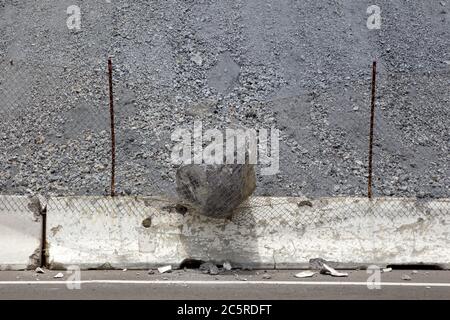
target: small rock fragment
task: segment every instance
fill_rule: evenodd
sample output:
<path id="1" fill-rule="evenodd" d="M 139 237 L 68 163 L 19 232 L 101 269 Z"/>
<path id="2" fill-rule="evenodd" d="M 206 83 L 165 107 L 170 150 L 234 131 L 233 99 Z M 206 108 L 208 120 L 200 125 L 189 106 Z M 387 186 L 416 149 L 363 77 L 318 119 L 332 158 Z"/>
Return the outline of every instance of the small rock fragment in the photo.
<path id="1" fill-rule="evenodd" d="M 45 142 L 45 138 L 42 136 L 37 136 L 35 139 L 35 143 L 38 144 L 43 144 Z"/>
<path id="2" fill-rule="evenodd" d="M 411 278 L 409 275 L 404 274 L 402 277 L 402 280 L 408 281 L 412 279 Z"/>
<path id="3" fill-rule="evenodd" d="M 223 263 L 223 269 L 228 271 L 232 270 L 232 267 L 230 262 L 227 261 Z"/>
<path id="4" fill-rule="evenodd" d="M 206 274 L 215 275 L 219 274 L 219 270 L 217 266 L 214 264 L 210 262 L 207 262 L 200 265 L 199 270 Z"/>
<path id="5" fill-rule="evenodd" d="M 203 60 L 200 54 L 201 53 L 198 53 L 194 54 L 191 58 L 191 60 L 199 66 L 201 66 L 203 62 Z"/>
<path id="6" fill-rule="evenodd" d="M 265 274 L 261 277 L 264 279 L 270 279 L 273 277 L 269 274 Z"/>
<path id="7" fill-rule="evenodd" d="M 58 273 L 53 277 L 56 278 L 63 278 L 64 276 L 64 274 L 62 273 Z"/>
<path id="8" fill-rule="evenodd" d="M 148 270 L 148 274 L 151 275 L 155 274 L 154 270 Z"/>

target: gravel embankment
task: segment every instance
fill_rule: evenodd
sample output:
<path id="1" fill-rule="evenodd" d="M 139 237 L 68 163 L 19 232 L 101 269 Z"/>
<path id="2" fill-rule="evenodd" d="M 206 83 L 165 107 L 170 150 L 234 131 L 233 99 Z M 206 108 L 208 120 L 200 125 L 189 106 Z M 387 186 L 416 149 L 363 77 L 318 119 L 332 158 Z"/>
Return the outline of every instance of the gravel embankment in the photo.
<path id="1" fill-rule="evenodd" d="M 376 58 L 379 67 L 374 159 L 375 195 L 434 197 L 449 197 L 450 51 L 450 1 L 376 1 L 382 10 L 382 30 L 368 30 L 366 9 L 373 2 L 356 0 L 340 1 L 309 0 L 299 1 L 238 0 L 234 1 L 84 1 L 80 4 L 82 12 L 82 30 L 75 33 L 66 27 L 66 9 L 72 1 L 30 1 L 0 0 L 0 186 L 0 193 L 105 194 L 109 184 L 109 122 L 106 65 L 107 55 L 113 55 L 116 105 L 118 191 L 133 194 L 173 193 L 175 168 L 169 161 L 173 144 L 169 136 L 178 127 L 193 128 L 193 120 L 202 120 L 205 128 L 277 128 L 281 130 L 279 175 L 258 178 L 257 193 L 261 195 L 360 195 L 366 192 L 367 153 L 369 125 L 371 61 Z"/>

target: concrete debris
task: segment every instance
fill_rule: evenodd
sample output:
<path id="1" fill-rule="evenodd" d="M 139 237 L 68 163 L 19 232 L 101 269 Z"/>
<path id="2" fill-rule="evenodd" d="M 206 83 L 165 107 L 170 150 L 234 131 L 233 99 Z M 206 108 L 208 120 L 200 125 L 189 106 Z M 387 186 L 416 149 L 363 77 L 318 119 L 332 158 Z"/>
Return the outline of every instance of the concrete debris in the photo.
<path id="1" fill-rule="evenodd" d="M 391 272 L 392 270 L 392 268 L 383 268 L 382 271 L 384 273 Z"/>
<path id="2" fill-rule="evenodd" d="M 338 262 L 328 261 L 322 258 L 316 258 L 314 259 L 310 259 L 309 263 L 311 271 L 312 270 L 319 270 L 321 274 L 325 274 L 330 275 L 336 277 L 347 277 L 349 273 L 344 273 L 336 271 L 334 268 L 336 268 L 339 264 Z"/>
<path id="3" fill-rule="evenodd" d="M 167 273 L 172 271 L 172 266 L 170 265 L 166 266 L 160 267 L 158 269 L 159 273 Z"/>
<path id="4" fill-rule="evenodd" d="M 202 273 L 206 274 L 215 275 L 219 274 L 219 270 L 217 266 L 214 264 L 210 262 L 205 262 L 207 263 L 203 263 L 199 268 Z"/>
<path id="5" fill-rule="evenodd" d="M 53 277 L 56 278 L 63 278 L 64 276 L 64 274 L 62 273 L 58 273 Z"/>
<path id="6" fill-rule="evenodd" d="M 223 263 L 223 269 L 227 271 L 233 270 L 232 269 L 232 267 L 230 262 L 227 261 Z"/>
<path id="7" fill-rule="evenodd" d="M 323 268 L 321 271 L 322 274 L 329 274 L 334 277 L 348 277 L 348 273 L 344 273 L 336 271 L 334 268 L 330 267 L 326 264 L 323 264 Z"/>
<path id="8" fill-rule="evenodd" d="M 317 272 L 309 271 L 305 271 L 295 274 L 295 277 L 298 278 L 306 278 L 314 276 L 316 273 Z"/>
<path id="9" fill-rule="evenodd" d="M 319 271 L 323 269 L 323 264 L 327 263 L 327 266 L 329 266 L 333 268 L 335 268 L 338 266 L 338 262 L 328 261 L 324 259 L 320 258 L 313 258 L 315 259 L 310 259 L 309 262 L 310 270 L 319 270 Z"/>
<path id="10" fill-rule="evenodd" d="M 402 280 L 408 281 L 412 279 L 411 278 L 409 275 L 404 274 L 402 277 Z"/>
<path id="11" fill-rule="evenodd" d="M 35 272 L 39 274 L 43 274 L 46 272 L 41 268 L 39 267 L 35 269 Z"/>

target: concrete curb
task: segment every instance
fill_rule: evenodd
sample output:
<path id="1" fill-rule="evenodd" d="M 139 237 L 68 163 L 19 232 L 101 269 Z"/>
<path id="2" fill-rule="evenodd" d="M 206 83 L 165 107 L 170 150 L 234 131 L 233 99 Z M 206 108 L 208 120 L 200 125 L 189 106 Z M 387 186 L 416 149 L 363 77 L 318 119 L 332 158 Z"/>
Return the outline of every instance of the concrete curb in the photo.
<path id="1" fill-rule="evenodd" d="M 34 198 L 23 196 L 0 196 L 0 270 L 16 270 L 33 269 L 41 265 L 41 259 L 43 220 L 41 214 L 41 207 L 38 198 Z"/>
<path id="2" fill-rule="evenodd" d="M 445 267 L 450 266 L 450 203 L 448 199 L 428 201 L 419 201 L 415 199 L 383 198 L 371 200 L 364 198 L 323 198 L 312 200 L 301 198 L 280 198 L 258 197 L 252 198 L 238 210 L 231 220 L 215 220 L 191 214 L 181 214 L 176 212 L 174 204 L 166 200 L 154 198 L 124 197 L 111 198 L 103 197 L 68 197 L 49 199 L 47 210 L 48 267 L 55 269 L 64 269 L 71 265 L 76 265 L 82 269 L 95 268 L 147 268 L 170 264 L 177 268 L 184 259 L 210 260 L 220 263 L 230 260 L 234 266 L 247 266 L 255 268 L 301 268 L 307 266 L 309 259 L 318 257 L 339 262 L 339 267 L 397 264 L 438 264 Z"/>

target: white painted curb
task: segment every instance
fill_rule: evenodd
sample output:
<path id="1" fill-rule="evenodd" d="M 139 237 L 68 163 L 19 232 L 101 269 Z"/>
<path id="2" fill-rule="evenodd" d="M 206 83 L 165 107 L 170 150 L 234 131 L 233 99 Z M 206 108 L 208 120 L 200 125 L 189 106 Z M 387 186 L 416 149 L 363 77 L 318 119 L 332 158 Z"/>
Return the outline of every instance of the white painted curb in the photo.
<path id="1" fill-rule="evenodd" d="M 419 201 L 412 199 L 375 199 L 371 201 L 364 198 L 322 198 L 306 202 L 301 198 L 275 198 L 255 197 L 239 209 L 231 220 L 216 220 L 190 214 L 183 215 L 175 211 L 173 203 L 153 198 L 70 197 L 66 198 L 50 198 L 47 209 L 48 260 L 51 268 L 62 269 L 74 264 L 82 268 L 147 268 L 170 264 L 176 267 L 186 258 L 219 262 L 230 261 L 235 265 L 271 268 L 306 267 L 309 259 L 318 257 L 340 262 L 342 267 L 373 264 L 431 264 L 450 265 L 450 200 Z M 150 226 L 144 227 L 143 222 L 146 218 Z"/>
<path id="2" fill-rule="evenodd" d="M 40 205 L 38 199 L 24 196 L 0 196 L 0 270 L 16 270 L 33 269 L 40 265 L 41 255 L 41 243 L 43 226 L 42 217 L 40 214 Z"/>

